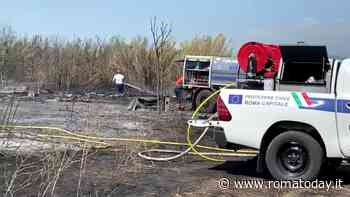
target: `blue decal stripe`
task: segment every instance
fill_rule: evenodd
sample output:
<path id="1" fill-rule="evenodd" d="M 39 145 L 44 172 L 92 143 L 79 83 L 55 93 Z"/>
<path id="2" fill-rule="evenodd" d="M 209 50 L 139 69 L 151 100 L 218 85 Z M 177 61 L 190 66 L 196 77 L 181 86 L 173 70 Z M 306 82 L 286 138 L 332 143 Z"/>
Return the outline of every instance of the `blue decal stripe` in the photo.
<path id="1" fill-rule="evenodd" d="M 341 100 L 337 100 L 337 112 L 340 113 L 350 113 L 350 110 L 347 106 L 347 105 L 350 101 L 350 100 L 345 100 L 339 99 Z"/>
<path id="2" fill-rule="evenodd" d="M 311 107 L 300 107 L 301 109 L 312 110 L 322 111 L 329 112 L 346 113 L 350 113 L 350 108 L 349 110 L 346 106 L 346 104 L 350 102 L 350 100 L 337 100 L 335 103 L 335 99 L 314 98 L 313 98 L 311 98 L 313 104 L 317 104 L 318 102 L 322 102 L 323 104 L 319 106 Z"/>

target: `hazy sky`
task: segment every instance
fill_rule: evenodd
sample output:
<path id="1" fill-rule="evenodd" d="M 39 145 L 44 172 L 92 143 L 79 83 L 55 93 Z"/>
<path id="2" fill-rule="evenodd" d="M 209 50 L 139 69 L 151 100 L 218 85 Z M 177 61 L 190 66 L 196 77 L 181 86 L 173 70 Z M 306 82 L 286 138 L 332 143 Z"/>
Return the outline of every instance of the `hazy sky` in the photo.
<path id="1" fill-rule="evenodd" d="M 310 43 L 327 44 L 332 55 L 348 56 L 350 49 L 349 43 L 350 37 L 350 1 L 346 0 L 234 0 L 200 0 L 138 0 L 40 0 L 1 0 L 0 15 L 0 25 L 10 25 L 19 35 L 30 35 L 38 33 L 48 35 L 59 35 L 65 38 L 71 38 L 75 36 L 90 37 L 95 35 L 104 36 L 120 35 L 125 38 L 130 38 L 138 35 L 150 36 L 149 23 L 151 17 L 156 16 L 173 25 L 173 37 L 180 41 L 190 39 L 196 34 L 212 35 L 221 32 L 233 40 L 236 48 L 244 42 L 254 40 L 275 43 L 292 43 L 303 40 Z"/>

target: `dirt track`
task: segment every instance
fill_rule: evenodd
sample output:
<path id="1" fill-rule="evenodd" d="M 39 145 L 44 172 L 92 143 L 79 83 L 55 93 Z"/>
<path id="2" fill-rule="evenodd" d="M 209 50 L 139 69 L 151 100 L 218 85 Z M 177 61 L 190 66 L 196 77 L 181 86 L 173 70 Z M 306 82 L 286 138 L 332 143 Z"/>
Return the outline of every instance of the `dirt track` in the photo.
<path id="1" fill-rule="evenodd" d="M 137 156 L 137 152 L 154 146 L 142 144 L 136 144 L 114 143 L 113 149 L 98 151 L 93 149 L 78 151 L 57 151 L 57 149 L 48 149 L 39 154 L 22 153 L 20 156 L 7 153 L 0 155 L 0 193 L 5 194 L 8 184 L 13 176 L 13 172 L 18 169 L 19 163 L 28 163 L 32 164 L 31 168 L 25 169 L 16 178 L 15 184 L 20 185 L 27 180 L 32 180 L 32 184 L 15 192 L 15 196 L 39 196 L 44 193 L 46 187 L 56 172 L 60 172 L 54 191 L 47 189 L 46 196 L 77 196 L 77 191 L 80 196 L 216 196 L 269 196 L 273 195 L 290 196 L 316 195 L 317 196 L 350 195 L 350 167 L 342 166 L 335 172 L 328 172 L 321 176 L 321 180 L 334 181 L 339 178 L 344 182 L 344 189 L 327 191 L 323 190 L 291 189 L 243 189 L 219 190 L 218 181 L 222 178 L 227 178 L 232 181 L 249 179 L 270 180 L 267 176 L 262 176 L 254 172 L 256 165 L 253 159 L 235 158 L 224 163 L 215 163 L 204 161 L 197 157 L 189 156 L 170 162 L 152 162 L 143 160 Z M 135 137 L 153 139 L 160 139 L 183 142 L 185 138 L 184 132 L 185 122 L 190 116 L 189 112 L 166 113 L 159 118 L 155 112 L 145 111 L 130 112 L 126 110 L 129 99 L 119 99 L 106 102 L 80 103 L 58 102 L 50 99 L 43 102 L 36 102 L 30 101 L 20 102 L 14 121 L 19 124 L 50 125 L 77 131 L 83 131 L 89 134 L 110 137 Z M 60 162 L 64 160 L 69 161 L 63 171 L 58 171 Z M 208 136 L 204 143 L 213 143 Z M 3 102 L 0 106 L 3 110 L 6 106 L 6 102 Z M 27 170 L 31 172 L 32 177 L 28 178 Z M 27 150 L 33 146 L 27 146 Z"/>

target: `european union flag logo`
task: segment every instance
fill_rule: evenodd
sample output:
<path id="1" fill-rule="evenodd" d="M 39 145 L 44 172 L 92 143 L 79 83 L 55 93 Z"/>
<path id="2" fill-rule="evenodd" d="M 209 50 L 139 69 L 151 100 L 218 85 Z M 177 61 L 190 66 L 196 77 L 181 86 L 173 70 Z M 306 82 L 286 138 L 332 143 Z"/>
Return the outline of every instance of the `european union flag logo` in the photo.
<path id="1" fill-rule="evenodd" d="M 242 95 L 229 95 L 229 104 L 242 104 L 242 97 L 243 99 Z"/>

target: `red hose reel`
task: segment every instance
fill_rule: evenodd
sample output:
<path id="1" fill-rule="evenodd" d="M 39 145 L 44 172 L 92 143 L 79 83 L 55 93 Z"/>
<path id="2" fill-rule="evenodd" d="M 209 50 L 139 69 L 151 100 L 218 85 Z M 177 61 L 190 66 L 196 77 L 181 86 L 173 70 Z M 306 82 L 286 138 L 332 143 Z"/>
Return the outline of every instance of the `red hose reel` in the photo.
<path id="1" fill-rule="evenodd" d="M 254 56 L 255 56 L 256 64 L 255 72 L 258 73 L 264 71 L 265 65 L 269 61 L 267 60 L 272 59 L 273 65 L 270 72 L 266 73 L 264 77 L 270 77 L 274 76 L 278 71 L 280 65 L 281 57 L 281 53 L 279 45 L 268 44 L 253 42 L 248 42 L 241 47 L 238 53 L 238 62 L 240 66 L 240 69 L 247 73 L 249 70 L 249 57 Z M 271 75 L 273 75 L 271 76 L 266 76 L 266 74 Z"/>

